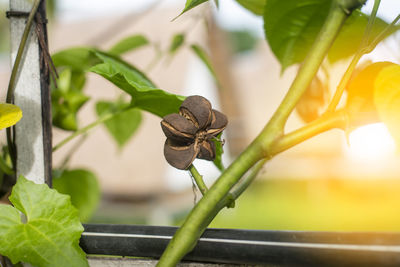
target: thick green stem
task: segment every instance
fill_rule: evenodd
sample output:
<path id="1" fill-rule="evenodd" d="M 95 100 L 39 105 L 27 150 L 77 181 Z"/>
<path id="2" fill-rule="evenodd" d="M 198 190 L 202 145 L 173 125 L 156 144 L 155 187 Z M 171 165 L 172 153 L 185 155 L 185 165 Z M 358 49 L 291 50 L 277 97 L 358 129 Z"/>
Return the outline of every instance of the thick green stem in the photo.
<path id="1" fill-rule="evenodd" d="M 204 223 L 205 227 L 207 227 L 212 221 L 219 212 L 221 210 L 226 207 L 233 207 L 232 203 L 235 203 L 232 201 L 234 201 L 240 197 L 240 196 L 248 187 L 255 179 L 264 165 L 268 160 L 269 159 L 265 158 L 256 163 L 255 166 L 251 169 L 251 173 L 248 175 L 242 178 L 239 183 L 236 184 L 229 194 L 222 199 L 214 208 L 210 213 L 210 215 Z"/>
<path id="2" fill-rule="evenodd" d="M 175 266 L 186 253 L 193 249 L 198 239 L 205 229 L 213 216 L 215 209 L 221 201 L 228 195 L 229 191 L 238 181 L 247 170 L 251 168 L 258 160 L 262 158 L 262 151 L 259 145 L 255 143 L 253 143 L 238 157 L 236 161 L 232 163 L 209 190 L 192 210 L 182 227 L 177 231 L 160 260 L 157 266 Z"/>
<path id="3" fill-rule="evenodd" d="M 256 163 L 258 164 L 256 164 L 251 170 L 251 172 L 248 176 L 244 177 L 238 184 L 237 183 L 230 193 L 231 197 L 235 200 L 244 192 L 255 179 L 264 165 L 269 159 L 265 158 Z M 228 203 L 224 205 L 226 206 Z"/>
<path id="4" fill-rule="evenodd" d="M 31 29 L 35 16 L 40 4 L 41 0 L 35 0 L 33 4 L 32 9 L 28 17 L 26 25 L 24 29 L 23 35 L 20 42 L 15 60 L 13 65 L 11 74 L 8 86 L 6 101 L 8 103 L 13 103 L 13 99 L 16 80 L 20 65 L 26 45 Z M 13 165 L 13 169 L 16 165 L 16 154 L 12 134 L 12 127 L 6 128 L 6 131 L 8 148 Z"/>
<path id="5" fill-rule="evenodd" d="M 276 140 L 282 136 L 284 126 L 290 114 L 316 73 L 328 50 L 333 42 L 346 18 L 349 14 L 344 11 L 343 7 L 335 3 L 330 12 L 327 19 L 318 36 L 316 41 L 301 67 L 297 76 L 281 104 L 269 122 L 260 134 L 240 156 L 230 165 L 193 209 L 182 226 L 176 233 L 161 258 L 157 266 L 175 266 L 182 258 L 187 253 L 194 247 L 198 239 L 211 221 L 223 206 L 221 203 L 228 195 L 232 188 L 248 170 L 262 158 L 268 158 L 272 155 L 270 150 Z"/>
<path id="6" fill-rule="evenodd" d="M 204 194 L 209 190 L 204 182 L 203 177 L 194 166 L 193 163 L 189 168 L 189 170 L 198 188 L 202 194 L 204 197 Z"/>

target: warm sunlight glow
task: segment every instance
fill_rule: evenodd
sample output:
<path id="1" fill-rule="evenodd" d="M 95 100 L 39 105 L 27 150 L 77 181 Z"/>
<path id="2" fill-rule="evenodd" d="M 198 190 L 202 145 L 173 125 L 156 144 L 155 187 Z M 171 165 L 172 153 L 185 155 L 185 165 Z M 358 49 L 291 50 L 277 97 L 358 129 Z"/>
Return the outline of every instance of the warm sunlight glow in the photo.
<path id="1" fill-rule="evenodd" d="M 395 143 L 388 130 L 386 126 L 382 123 L 377 123 L 358 128 L 349 134 L 349 153 L 354 159 L 365 160 L 372 160 L 374 161 L 387 158 L 395 154 L 396 147 Z"/>

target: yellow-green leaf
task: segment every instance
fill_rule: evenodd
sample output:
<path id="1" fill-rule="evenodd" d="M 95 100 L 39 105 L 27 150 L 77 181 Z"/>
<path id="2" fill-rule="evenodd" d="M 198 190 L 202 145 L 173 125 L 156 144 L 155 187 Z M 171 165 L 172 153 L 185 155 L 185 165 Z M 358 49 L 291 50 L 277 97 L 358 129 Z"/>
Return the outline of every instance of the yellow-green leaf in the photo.
<path id="1" fill-rule="evenodd" d="M 22 112 L 20 108 L 14 105 L 5 103 L 0 103 L 0 129 L 2 129 L 7 128 L 16 124 L 22 117 Z"/>
<path id="2" fill-rule="evenodd" d="M 399 148 L 400 146 L 400 79 L 400 65 L 394 64 L 386 67 L 380 71 L 376 78 L 374 85 L 374 102 L 378 112 L 380 119 L 385 123 L 389 130 L 392 135 L 396 141 Z"/>
<path id="3" fill-rule="evenodd" d="M 374 103 L 374 83 L 378 74 L 379 74 L 381 70 L 388 66 L 390 66 L 394 63 L 388 62 L 376 62 L 369 65 L 358 72 L 351 80 L 347 89 L 348 94 L 347 99 L 347 105 L 348 107 L 357 105 L 359 110 L 356 111 L 366 111 L 375 110 Z M 354 106 L 350 108 L 355 109 Z"/>
<path id="4" fill-rule="evenodd" d="M 390 62 L 377 62 L 367 66 L 357 73 L 351 80 L 347 88 L 347 99 L 346 108 L 348 112 L 350 121 L 349 124 L 350 127 L 355 127 L 369 123 L 380 121 L 378 114 L 377 109 L 374 102 L 374 83 L 376 79 L 378 74 L 385 68 L 394 64 Z"/>

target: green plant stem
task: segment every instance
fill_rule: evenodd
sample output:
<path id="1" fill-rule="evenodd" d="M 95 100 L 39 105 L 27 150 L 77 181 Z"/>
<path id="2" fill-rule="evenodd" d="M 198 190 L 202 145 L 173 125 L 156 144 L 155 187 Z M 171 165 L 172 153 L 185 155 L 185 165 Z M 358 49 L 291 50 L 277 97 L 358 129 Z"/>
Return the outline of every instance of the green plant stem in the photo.
<path id="1" fill-rule="evenodd" d="M 203 197 L 208 190 L 208 189 L 205 183 L 204 182 L 203 177 L 198 171 L 193 164 L 189 167 L 189 170 L 191 174 L 194 179 L 197 186 L 199 190 L 202 193 Z"/>
<path id="2" fill-rule="evenodd" d="M 8 175 L 12 175 L 14 174 L 14 170 L 8 166 L 8 165 L 4 159 L 0 155 L 0 170 L 6 174 Z"/>
<path id="3" fill-rule="evenodd" d="M 111 119 L 118 114 L 119 114 L 125 111 L 126 110 L 124 110 L 113 113 L 109 113 L 99 118 L 99 119 L 92 123 L 76 131 L 72 134 L 63 140 L 53 147 L 52 151 L 54 152 L 67 143 L 76 137 L 82 134 L 86 133 L 91 129 L 98 125 L 103 123 Z"/>
<path id="4" fill-rule="evenodd" d="M 341 98 L 348 83 L 358 63 L 361 58 L 367 51 L 368 44 L 371 33 L 378 9 L 380 4 L 380 0 L 375 0 L 373 9 L 370 17 L 362 40 L 359 48 L 353 58 L 341 80 L 327 109 L 328 113 L 334 111 L 339 103 Z"/>
<path id="5" fill-rule="evenodd" d="M 314 136 L 332 129 L 337 128 L 344 130 L 348 124 L 348 116 L 346 110 L 342 109 L 334 112 L 326 114 L 313 121 L 305 126 L 283 136 L 277 140 L 271 148 L 271 155 L 275 155 L 288 149 Z"/>
<path id="6" fill-rule="evenodd" d="M 327 109 L 326 113 L 329 113 L 334 111 L 339 103 L 340 100 L 349 81 L 352 75 L 352 74 L 356 67 L 359 61 L 363 54 L 359 53 L 358 53 L 354 55 L 354 56 L 346 71 L 342 77 L 331 101 Z"/>
<path id="7" fill-rule="evenodd" d="M 281 104 L 269 122 L 259 135 L 239 157 L 226 169 L 215 183 L 191 211 L 184 223 L 175 234 L 161 258 L 157 266 L 175 266 L 185 254 L 192 250 L 199 238 L 213 218 L 218 212 L 221 207 L 220 203 L 229 193 L 232 188 L 248 170 L 262 158 L 270 159 L 270 150 L 274 143 L 283 133 L 283 129 L 287 119 L 305 90 L 315 75 L 328 50 L 333 42 L 349 13 L 345 12 L 343 8 L 335 2 L 322 29 L 299 71 L 297 76 Z"/>
<path id="8" fill-rule="evenodd" d="M 372 51 L 378 44 L 380 42 L 387 37 L 387 34 L 389 34 L 391 30 L 395 27 L 395 25 L 400 19 L 400 13 L 391 23 L 390 25 L 389 25 L 371 42 L 365 50 L 365 52 L 366 54 L 372 52 Z"/>
<path id="9" fill-rule="evenodd" d="M 242 178 L 239 183 L 237 183 L 231 191 L 230 194 L 234 200 L 238 199 L 240 195 L 244 192 L 255 179 L 258 175 L 260 171 L 265 164 L 269 159 L 268 158 L 264 158 L 255 164 L 255 166 L 251 169 L 251 173 L 247 176 Z M 226 206 L 228 203 L 224 205 Z"/>
<path id="10" fill-rule="evenodd" d="M 76 151 L 83 143 L 86 139 L 88 135 L 87 134 L 83 134 L 82 136 L 76 143 L 69 151 L 63 160 L 61 166 L 60 164 L 60 169 L 62 170 L 66 169 L 69 162 L 72 156 Z"/>
<path id="11" fill-rule="evenodd" d="M 374 0 L 374 5 L 369 19 L 368 22 L 363 39 L 361 43 L 361 47 L 363 47 L 367 45 L 370 39 L 370 38 L 374 24 L 379 7 L 381 0 Z"/>
<path id="12" fill-rule="evenodd" d="M 35 16 L 40 4 L 41 0 L 35 0 L 32 7 L 31 11 L 28 17 L 26 25 L 24 29 L 18 49 L 16 57 L 13 65 L 8 87 L 6 99 L 6 103 L 13 103 L 13 99 L 16 81 L 17 76 L 22 59 L 23 55 L 30 32 Z M 12 127 L 6 128 L 6 131 L 8 148 L 13 165 L 14 170 L 15 169 L 16 163 L 16 153 L 12 135 Z"/>
<path id="13" fill-rule="evenodd" d="M 255 179 L 264 165 L 269 159 L 265 158 L 256 163 L 257 164 L 251 169 L 251 173 L 249 175 L 242 178 L 239 183 L 236 184 L 229 194 L 222 199 L 213 209 L 210 213 L 210 215 L 204 223 L 207 227 L 219 212 L 221 210 L 225 207 L 233 207 L 232 203 L 240 197 L 241 195 Z"/>

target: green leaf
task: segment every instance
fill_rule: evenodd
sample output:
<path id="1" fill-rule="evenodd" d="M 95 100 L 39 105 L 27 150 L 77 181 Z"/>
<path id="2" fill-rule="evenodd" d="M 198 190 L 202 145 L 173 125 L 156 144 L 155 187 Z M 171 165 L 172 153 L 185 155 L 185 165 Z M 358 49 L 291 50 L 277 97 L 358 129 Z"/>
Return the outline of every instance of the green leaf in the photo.
<path id="1" fill-rule="evenodd" d="M 400 65 L 392 64 L 385 67 L 377 74 L 374 85 L 374 102 L 378 112 L 380 118 L 386 125 L 397 144 L 398 148 L 400 147 L 400 126 L 399 122 L 400 110 Z"/>
<path id="2" fill-rule="evenodd" d="M 7 205 L 0 205 L 0 254 L 7 256 L 14 264 L 20 261 L 29 263 L 38 267 L 50 267 L 57 266 L 61 267 L 80 266 L 89 266 L 85 254 L 79 246 L 79 241 L 81 234 L 84 230 L 79 220 L 78 212 L 72 205 L 69 196 L 59 194 L 55 189 L 49 189 L 47 185 L 43 184 L 39 185 L 32 182 L 21 176 L 14 187 L 10 199 L 14 207 Z M 21 211 L 26 217 L 26 222 L 21 222 Z"/>
<path id="3" fill-rule="evenodd" d="M 217 82 L 218 84 L 218 79 L 215 71 L 212 65 L 208 55 L 205 51 L 203 51 L 205 50 L 198 45 L 194 44 L 190 46 L 192 50 L 205 65 L 212 75 Z"/>
<path id="4" fill-rule="evenodd" d="M 104 123 L 108 131 L 117 143 L 121 149 L 131 138 L 139 127 L 141 122 L 142 118 L 140 110 L 133 108 L 122 111 L 129 106 L 129 103 L 125 103 L 121 101 L 114 102 L 100 101 L 96 105 L 96 112 L 99 117 L 103 116 L 110 113 L 123 112 L 116 114 L 113 118 L 108 120 Z"/>
<path id="5" fill-rule="evenodd" d="M 0 129 L 8 128 L 9 127 L 16 124 L 22 117 L 22 112 L 20 108 L 19 107 L 12 104 L 2 103 L 0 103 Z"/>
<path id="6" fill-rule="evenodd" d="M 65 130 L 74 131 L 78 128 L 77 114 L 81 107 L 90 99 L 82 92 L 82 88 L 85 83 L 85 74 L 81 71 L 77 71 L 73 72 L 70 68 L 65 68 L 60 74 L 57 82 L 58 86 L 57 88 L 52 87 L 51 97 L 52 95 L 52 107 L 53 125 L 60 128 Z"/>
<path id="7" fill-rule="evenodd" d="M 271 49 L 280 62 L 283 71 L 289 66 L 302 61 L 311 47 L 328 14 L 331 4 L 331 0 L 267 0 L 264 13 L 264 28 L 266 37 Z"/>
<path id="8" fill-rule="evenodd" d="M 129 51 L 131 51 L 149 44 L 148 40 L 145 36 L 141 35 L 134 35 L 123 39 L 114 45 L 108 52 L 111 54 L 116 55 L 120 55 Z"/>
<path id="9" fill-rule="evenodd" d="M 257 15 L 262 15 L 264 12 L 264 8 L 266 0 L 236 0 L 237 2 L 245 8 Z"/>
<path id="10" fill-rule="evenodd" d="M 239 53 L 243 53 L 248 52 L 254 50 L 258 40 L 250 31 L 246 30 L 236 30 L 234 31 L 228 31 L 228 35 L 231 47 L 233 52 L 237 54 Z"/>
<path id="11" fill-rule="evenodd" d="M 181 104 L 185 100 L 183 96 L 172 94 L 157 88 L 144 74 L 134 67 L 118 58 L 112 56 L 102 52 L 96 52 L 96 56 L 103 62 L 91 68 L 92 69 L 89 70 L 102 76 L 130 95 L 132 95 L 131 106 L 144 110 L 161 117 L 171 113 L 177 113 Z"/>
<path id="12" fill-rule="evenodd" d="M 173 54 L 184 44 L 185 36 L 185 35 L 181 33 L 173 36 L 169 49 L 169 54 Z"/>
<path id="13" fill-rule="evenodd" d="M 328 54 L 328 58 L 331 63 L 335 63 L 339 60 L 347 58 L 353 55 L 358 49 L 361 43 L 364 33 L 366 27 L 368 22 L 369 16 L 364 14 L 356 9 L 353 13 L 345 23 L 342 29 L 337 38 L 333 44 Z M 376 18 L 372 31 L 370 35 L 370 40 L 374 40 L 388 25 L 386 22 L 379 18 Z M 393 30 L 391 33 L 395 32 Z"/>
<path id="14" fill-rule="evenodd" d="M 61 175 L 57 176 L 53 175 L 53 187 L 60 193 L 69 195 L 71 198 L 72 205 L 78 209 L 79 213 L 80 221 L 87 222 L 91 217 L 95 211 L 99 203 L 100 199 L 100 187 L 97 178 L 95 174 L 87 170 L 83 169 L 78 169 L 74 170 L 65 170 L 61 172 Z"/>
<path id="15" fill-rule="evenodd" d="M 303 61 L 305 57 L 309 52 L 314 41 L 328 15 L 332 0 L 288 0 L 284 1 L 276 0 L 267 0 L 264 12 L 264 27 L 266 38 L 273 52 L 280 62 L 283 71 L 289 66 Z M 334 62 L 352 55 L 359 47 L 369 17 L 356 10 L 352 14 L 343 27 L 332 47 L 329 52 L 329 58 L 331 62 Z M 373 38 L 387 25 L 384 21 L 377 19 L 372 32 L 371 38 Z"/>
<path id="16" fill-rule="evenodd" d="M 197 6 L 203 3 L 209 1 L 207 0 L 187 0 L 185 4 L 185 8 L 183 10 L 178 16 L 178 17 L 184 13 Z"/>
<path id="17" fill-rule="evenodd" d="M 223 141 L 220 140 L 222 133 L 218 134 L 216 139 L 214 140 L 213 141 L 215 145 L 216 149 L 216 156 L 213 162 L 216 167 L 222 172 L 226 169 L 225 168 L 222 162 L 223 146 Z"/>
<path id="18" fill-rule="evenodd" d="M 71 68 L 72 71 L 85 71 L 92 66 L 99 62 L 97 60 L 93 55 L 92 52 L 94 49 L 90 47 L 76 47 L 74 48 L 66 49 L 58 52 L 52 55 L 52 60 L 56 67 L 65 66 Z"/>

